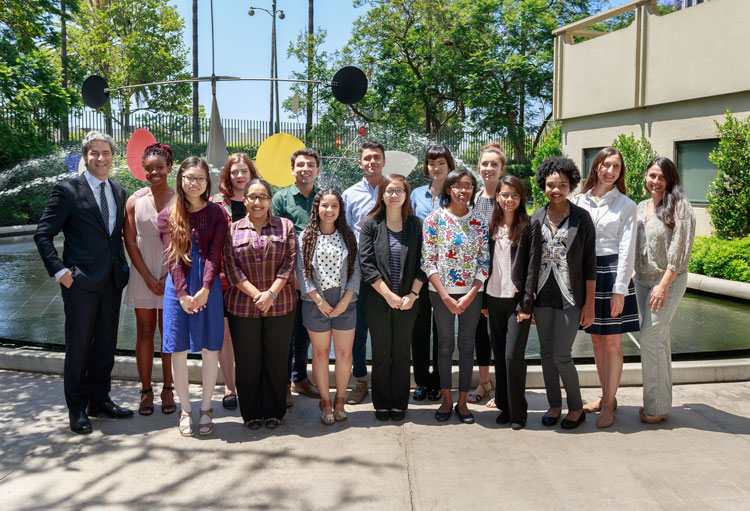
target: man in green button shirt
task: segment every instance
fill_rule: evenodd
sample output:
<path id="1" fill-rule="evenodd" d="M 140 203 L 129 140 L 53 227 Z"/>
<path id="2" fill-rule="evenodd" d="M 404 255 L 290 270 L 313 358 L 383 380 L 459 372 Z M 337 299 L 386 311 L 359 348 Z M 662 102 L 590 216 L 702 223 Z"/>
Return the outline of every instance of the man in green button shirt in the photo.
<path id="1" fill-rule="evenodd" d="M 279 191 L 273 196 L 271 208 L 272 214 L 292 220 L 298 237 L 309 221 L 312 202 L 318 189 L 315 185 L 315 181 L 320 171 L 320 157 L 314 149 L 308 148 L 302 148 L 291 155 L 291 172 L 295 179 L 295 183 L 288 187 Z M 320 398 L 319 391 L 309 379 L 307 375 L 307 364 L 310 341 L 308 333 L 302 324 L 301 309 L 301 301 L 298 301 L 297 311 L 289 358 L 289 370 L 290 388 L 301 394 L 314 398 Z M 287 391 L 287 406 L 292 406 L 291 391 Z"/>

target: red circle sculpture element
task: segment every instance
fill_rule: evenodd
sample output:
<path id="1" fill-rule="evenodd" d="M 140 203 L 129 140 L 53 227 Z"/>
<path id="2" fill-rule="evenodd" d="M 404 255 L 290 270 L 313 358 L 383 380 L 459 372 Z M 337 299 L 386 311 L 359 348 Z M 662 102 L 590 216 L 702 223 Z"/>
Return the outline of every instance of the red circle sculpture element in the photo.
<path id="1" fill-rule="evenodd" d="M 357 131 L 360 136 L 364 138 L 366 136 L 367 132 L 367 128 L 363 125 L 364 126 L 360 126 Z"/>
<path id="2" fill-rule="evenodd" d="M 142 181 L 146 181 L 145 171 L 142 164 L 142 158 L 144 150 L 150 145 L 156 142 L 155 138 L 147 129 L 137 129 L 131 137 L 128 143 L 126 151 L 126 159 L 128 167 L 132 175 L 137 179 Z"/>

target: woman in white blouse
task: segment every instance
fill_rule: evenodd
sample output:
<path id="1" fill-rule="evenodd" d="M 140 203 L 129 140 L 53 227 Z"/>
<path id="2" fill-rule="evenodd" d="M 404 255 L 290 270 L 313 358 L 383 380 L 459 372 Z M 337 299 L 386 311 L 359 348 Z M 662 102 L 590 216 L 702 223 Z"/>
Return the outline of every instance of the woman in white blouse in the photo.
<path id="1" fill-rule="evenodd" d="M 635 259 L 635 236 L 636 204 L 626 196 L 625 176 L 626 168 L 621 154 L 616 148 L 608 147 L 599 151 L 592 164 L 589 175 L 580 194 L 576 196 L 574 203 L 589 212 L 596 229 L 596 244 L 597 270 L 594 323 L 585 331 L 591 334 L 594 354 L 603 395 L 597 400 L 584 406 L 584 411 L 590 413 L 600 412 L 596 427 L 603 428 L 613 425 L 616 395 L 622 373 L 623 361 L 621 334 L 639 330 L 639 320 L 634 285 L 631 278 Z"/>

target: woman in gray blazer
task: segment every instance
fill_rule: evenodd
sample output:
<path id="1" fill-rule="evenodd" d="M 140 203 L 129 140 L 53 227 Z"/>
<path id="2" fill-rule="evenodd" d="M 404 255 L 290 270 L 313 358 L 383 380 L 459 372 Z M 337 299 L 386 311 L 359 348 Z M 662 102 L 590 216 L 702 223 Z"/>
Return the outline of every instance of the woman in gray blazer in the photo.
<path id="1" fill-rule="evenodd" d="M 531 223 L 541 230 L 542 238 L 542 250 L 536 297 L 533 310 L 538 332 L 544 381 L 550 408 L 543 418 L 542 424 L 553 427 L 561 416 L 562 402 L 559 380 L 562 379 L 567 394 L 568 414 L 561 424 L 564 429 L 573 429 L 585 420 L 578 376 L 571 354 L 571 349 L 579 327 L 588 328 L 595 319 L 594 305 L 596 277 L 595 227 L 588 213 L 568 200 L 569 193 L 580 183 L 580 174 L 574 162 L 566 157 L 552 157 L 544 161 L 537 169 L 536 182 L 544 191 L 550 202 L 532 214 Z"/>
<path id="2" fill-rule="evenodd" d="M 359 242 L 361 271 L 367 285 L 363 291 L 364 308 L 372 340 L 372 392 L 376 418 L 380 420 L 403 420 L 408 405 L 410 377 L 410 344 L 418 309 L 415 305 L 426 277 L 421 269 L 422 221 L 414 215 L 409 198 L 410 188 L 404 176 L 396 174 L 385 175 L 380 184 L 376 203 L 363 223 Z"/>

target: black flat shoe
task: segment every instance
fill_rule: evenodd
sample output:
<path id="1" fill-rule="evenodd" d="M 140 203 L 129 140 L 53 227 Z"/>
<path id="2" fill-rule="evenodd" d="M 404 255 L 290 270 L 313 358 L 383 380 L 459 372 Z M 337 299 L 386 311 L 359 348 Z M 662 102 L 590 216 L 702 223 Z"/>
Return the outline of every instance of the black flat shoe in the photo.
<path id="1" fill-rule="evenodd" d="M 566 418 L 561 421 L 561 428 L 566 429 L 573 429 L 577 427 L 585 421 L 585 416 L 586 416 L 585 412 L 582 412 L 577 420 L 569 420 Z"/>
<path id="2" fill-rule="evenodd" d="M 112 419 L 119 419 L 132 417 L 135 413 L 131 410 L 117 405 L 111 401 L 109 401 L 97 406 L 90 405 L 85 413 L 90 417 L 100 417 L 105 416 Z"/>
<path id="3" fill-rule="evenodd" d="M 525 426 L 525 421 L 521 422 L 512 422 L 510 427 L 512 428 L 510 429 L 517 431 L 523 429 Z"/>
<path id="4" fill-rule="evenodd" d="M 542 418 L 542 424 L 545 426 L 551 427 L 556 425 L 560 417 L 560 415 L 556 416 L 551 416 L 546 413 Z"/>
<path id="5" fill-rule="evenodd" d="M 237 394 L 232 393 L 225 395 L 222 399 L 222 407 L 228 410 L 233 410 L 237 409 L 238 405 Z"/>
<path id="6" fill-rule="evenodd" d="M 261 419 L 253 419 L 246 422 L 246 426 L 250 429 L 258 429 L 262 427 L 263 423 Z"/>
<path id="7" fill-rule="evenodd" d="M 452 411 L 452 408 L 445 412 L 440 412 L 439 410 L 435 412 L 435 417 L 438 421 L 443 422 L 444 422 L 450 419 L 453 409 Z"/>
<path id="8" fill-rule="evenodd" d="M 273 429 L 277 428 L 280 424 L 279 420 L 274 418 L 270 418 L 265 421 L 265 427 L 269 429 Z"/>
<path id="9" fill-rule="evenodd" d="M 431 401 L 438 401 L 442 399 L 442 390 L 438 388 L 434 388 L 432 389 L 428 389 L 427 394 L 428 400 Z"/>
<path id="10" fill-rule="evenodd" d="M 390 418 L 394 421 L 402 421 L 404 420 L 406 411 L 404 410 L 391 410 L 390 413 Z"/>
<path id="11" fill-rule="evenodd" d="M 416 401 L 422 401 L 426 399 L 427 395 L 427 391 L 426 387 L 421 386 L 417 386 L 414 391 L 413 398 Z"/>
<path id="12" fill-rule="evenodd" d="M 495 421 L 497 425 L 502 425 L 507 424 L 510 422 L 510 418 L 507 412 L 503 411 L 497 416 Z"/>
<path id="13" fill-rule="evenodd" d="M 77 434 L 90 434 L 93 430 L 91 422 L 87 416 L 85 412 L 73 412 L 69 412 L 70 427 L 71 431 Z"/>
<path id="14" fill-rule="evenodd" d="M 388 410 L 376 410 L 375 413 L 375 418 L 379 421 L 385 421 L 389 420 L 390 416 L 390 411 Z"/>
<path id="15" fill-rule="evenodd" d="M 459 418 L 462 423 L 467 424 L 473 424 L 475 421 L 473 414 L 470 412 L 467 414 L 461 414 L 459 410 L 458 405 L 455 405 L 455 411 Z"/>

